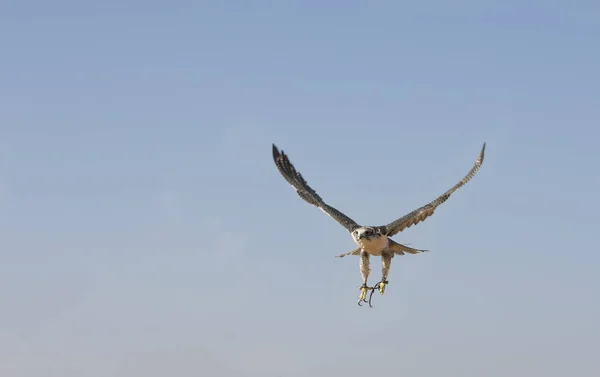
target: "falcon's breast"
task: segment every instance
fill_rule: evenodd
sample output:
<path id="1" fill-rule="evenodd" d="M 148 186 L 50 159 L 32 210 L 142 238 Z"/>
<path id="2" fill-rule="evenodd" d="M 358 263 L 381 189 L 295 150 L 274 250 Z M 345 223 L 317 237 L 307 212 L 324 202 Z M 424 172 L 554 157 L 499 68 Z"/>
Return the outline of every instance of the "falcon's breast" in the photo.
<path id="1" fill-rule="evenodd" d="M 359 247 L 360 247 L 364 250 L 371 255 L 377 256 L 381 256 L 382 251 L 388 247 L 389 243 L 387 236 L 382 235 L 378 237 L 366 238 L 359 239 L 356 241 Z"/>

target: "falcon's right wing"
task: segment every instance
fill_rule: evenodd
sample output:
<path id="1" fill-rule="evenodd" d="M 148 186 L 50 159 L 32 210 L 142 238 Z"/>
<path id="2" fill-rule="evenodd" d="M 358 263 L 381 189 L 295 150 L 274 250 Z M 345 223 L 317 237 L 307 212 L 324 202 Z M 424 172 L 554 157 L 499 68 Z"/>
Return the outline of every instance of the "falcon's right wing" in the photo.
<path id="1" fill-rule="evenodd" d="M 310 187 L 302 176 L 295 168 L 289 160 L 287 155 L 281 150 L 280 152 L 277 147 L 273 144 L 272 150 L 273 158 L 278 170 L 288 183 L 292 185 L 298 194 L 304 201 L 317 207 L 335 220 L 350 232 L 360 227 L 356 222 L 341 212 L 325 203 L 319 195 Z"/>

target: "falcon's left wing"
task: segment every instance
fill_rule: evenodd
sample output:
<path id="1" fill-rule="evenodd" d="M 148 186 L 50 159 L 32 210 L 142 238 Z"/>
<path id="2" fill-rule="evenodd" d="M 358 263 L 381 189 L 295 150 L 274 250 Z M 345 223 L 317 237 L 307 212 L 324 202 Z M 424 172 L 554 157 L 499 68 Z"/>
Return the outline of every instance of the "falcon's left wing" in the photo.
<path id="1" fill-rule="evenodd" d="M 435 209 L 444 202 L 455 192 L 469 181 L 477 172 L 483 162 L 486 144 L 485 142 L 474 165 L 467 175 L 459 182 L 443 194 L 428 204 L 411 212 L 404 216 L 385 226 L 379 226 L 383 233 L 390 237 L 413 225 L 423 221 L 434 213 Z"/>

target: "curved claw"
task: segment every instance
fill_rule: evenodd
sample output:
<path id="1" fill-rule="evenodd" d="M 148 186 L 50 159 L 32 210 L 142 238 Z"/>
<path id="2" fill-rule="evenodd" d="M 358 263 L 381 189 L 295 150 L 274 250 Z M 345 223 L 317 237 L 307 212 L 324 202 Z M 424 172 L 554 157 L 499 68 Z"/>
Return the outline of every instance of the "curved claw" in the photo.
<path id="1" fill-rule="evenodd" d="M 373 294 L 376 287 L 369 287 L 365 284 L 360 288 L 361 292 L 361 293 L 357 304 L 362 307 L 361 302 L 367 302 L 372 309 L 371 301 L 371 298 Z M 366 301 L 367 292 L 369 290 L 371 291 L 368 302 L 367 299 Z"/>
<path id="2" fill-rule="evenodd" d="M 376 289 L 378 289 L 381 295 L 383 295 L 385 290 L 386 285 L 388 284 L 388 280 L 381 280 L 383 281 L 377 283 L 374 287 L 368 287 L 364 285 L 360 288 L 361 290 L 361 294 L 359 297 L 358 305 L 362 307 L 361 302 L 367 302 L 371 308 L 373 307 L 371 303 L 372 299 L 372 297 Z M 368 300 L 366 298 L 367 289 L 371 291 Z"/>

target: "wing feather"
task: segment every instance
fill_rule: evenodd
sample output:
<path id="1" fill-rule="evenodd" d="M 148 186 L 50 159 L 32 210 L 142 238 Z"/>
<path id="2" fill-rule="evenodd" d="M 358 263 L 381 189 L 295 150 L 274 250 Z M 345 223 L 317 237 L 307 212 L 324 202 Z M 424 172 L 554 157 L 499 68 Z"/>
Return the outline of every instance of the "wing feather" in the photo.
<path id="1" fill-rule="evenodd" d="M 386 235 L 390 237 L 405 229 L 421 222 L 433 214 L 437 207 L 443 203 L 456 191 L 470 181 L 480 168 L 484 159 L 486 143 L 484 143 L 479 155 L 473 167 L 464 178 L 451 188 L 433 201 L 413 211 L 385 226 L 380 227 Z"/>
<path id="2" fill-rule="evenodd" d="M 405 255 L 405 253 L 413 254 L 417 254 L 425 252 L 427 252 L 430 250 L 420 249 L 414 249 L 402 244 L 400 244 L 392 240 L 390 240 L 390 249 L 397 255 Z"/>
<path id="3" fill-rule="evenodd" d="M 360 226 L 353 220 L 335 208 L 328 205 L 323 200 L 308 184 L 301 174 L 295 168 L 282 149 L 281 152 L 273 143 L 273 157 L 276 167 L 284 178 L 296 191 L 301 198 L 308 203 L 317 207 L 335 220 L 350 232 Z"/>

